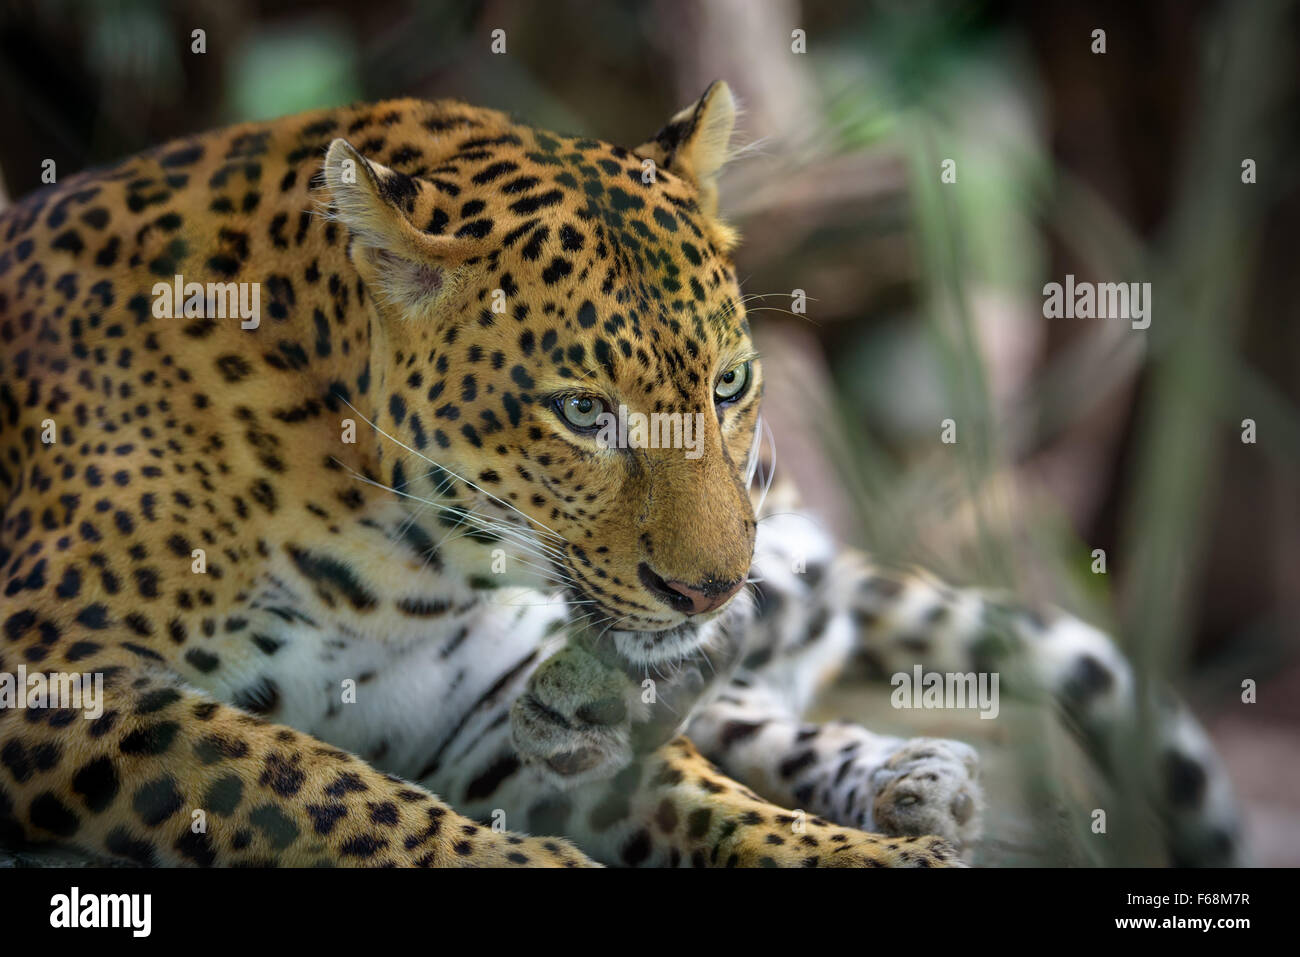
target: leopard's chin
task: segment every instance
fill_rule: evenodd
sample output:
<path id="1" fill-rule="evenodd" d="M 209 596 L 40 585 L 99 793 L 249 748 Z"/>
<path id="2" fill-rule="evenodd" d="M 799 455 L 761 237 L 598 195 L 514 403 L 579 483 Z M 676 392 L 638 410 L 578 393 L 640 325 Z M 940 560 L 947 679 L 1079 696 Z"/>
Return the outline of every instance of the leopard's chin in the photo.
<path id="1" fill-rule="evenodd" d="M 620 628 L 612 626 L 629 623 L 629 616 L 620 616 L 605 610 L 589 616 L 584 627 L 588 634 L 598 637 L 592 652 L 608 660 L 611 652 L 619 658 L 625 670 L 634 678 L 643 674 L 648 667 L 676 664 L 693 657 L 708 646 L 720 620 L 735 613 L 739 605 L 733 601 L 710 613 L 693 616 L 672 613 L 671 618 L 661 624 L 652 620 L 642 619 L 631 622 L 640 627 Z M 581 606 L 602 607 L 588 595 L 576 588 L 570 587 L 570 594 Z"/>
<path id="2" fill-rule="evenodd" d="M 694 655 L 702 649 L 707 642 L 711 629 L 707 627 L 708 622 L 689 619 L 669 628 L 655 631 L 610 631 L 614 646 L 620 656 L 635 667 L 677 663 Z"/>

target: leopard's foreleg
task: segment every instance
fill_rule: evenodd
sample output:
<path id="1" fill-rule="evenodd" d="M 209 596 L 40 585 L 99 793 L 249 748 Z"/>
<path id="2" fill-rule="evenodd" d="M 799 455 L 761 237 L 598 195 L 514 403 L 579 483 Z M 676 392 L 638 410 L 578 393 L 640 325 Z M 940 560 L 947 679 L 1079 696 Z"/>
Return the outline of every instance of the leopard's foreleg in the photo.
<path id="1" fill-rule="evenodd" d="M 88 675 L 91 690 L 102 680 L 102 699 L 92 690 L 80 707 L 0 708 L 0 829 L 7 841 L 59 842 L 89 853 L 145 865 L 364 866 L 575 866 L 590 863 L 568 841 L 497 832 L 457 813 L 425 789 L 376 770 L 362 760 L 299 731 L 258 718 L 192 690 L 151 659 L 123 650 L 109 631 L 64 635 L 77 660 L 42 664 Z M 36 640 L 51 619 L 35 615 L 15 638 Z M 0 672 L 17 668 L 12 643 L 0 659 Z"/>

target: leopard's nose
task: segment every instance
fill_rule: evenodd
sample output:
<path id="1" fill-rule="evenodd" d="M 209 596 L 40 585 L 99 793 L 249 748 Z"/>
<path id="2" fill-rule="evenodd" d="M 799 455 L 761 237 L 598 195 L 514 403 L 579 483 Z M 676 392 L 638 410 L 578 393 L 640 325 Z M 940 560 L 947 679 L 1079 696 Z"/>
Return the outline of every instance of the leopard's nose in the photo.
<path id="1" fill-rule="evenodd" d="M 699 584 L 692 584 L 677 580 L 667 580 L 655 573 L 645 561 L 638 565 L 638 576 L 645 587 L 657 598 L 677 611 L 687 615 L 703 614 L 719 608 L 738 592 L 744 583 L 744 579 L 727 582 L 711 579 Z"/>
<path id="2" fill-rule="evenodd" d="M 686 614 L 700 614 L 715 610 L 723 605 L 742 587 L 744 581 L 739 581 L 717 585 L 711 583 L 699 586 L 689 585 L 680 581 L 665 581 L 666 586 L 681 597 L 677 600 L 685 599 L 684 603 L 689 603 L 689 607 L 679 607 Z"/>

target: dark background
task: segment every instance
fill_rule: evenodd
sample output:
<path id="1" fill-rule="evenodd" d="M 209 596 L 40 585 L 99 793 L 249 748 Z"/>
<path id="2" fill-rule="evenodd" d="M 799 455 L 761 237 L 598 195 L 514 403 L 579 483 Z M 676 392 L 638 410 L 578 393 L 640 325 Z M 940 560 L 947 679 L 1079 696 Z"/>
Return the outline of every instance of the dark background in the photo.
<path id="1" fill-rule="evenodd" d="M 1110 4 L 659 0 L 655 2 L 195 2 L 55 0 L 0 5 L 0 205 L 39 186 L 42 160 L 55 159 L 61 177 L 188 132 L 322 106 L 391 96 L 452 97 L 507 110 L 539 125 L 635 146 L 718 77 L 742 99 L 741 152 L 724 181 L 723 207 L 746 237 L 737 257 L 745 292 L 768 297 L 752 306 L 770 380 L 765 412 L 776 428 L 779 465 L 793 471 L 828 522 L 890 561 L 923 563 L 958 583 L 1007 586 L 1029 601 L 1058 603 L 1114 631 L 1141 668 L 1170 677 L 1210 726 L 1242 794 L 1261 863 L 1300 863 L 1300 341 L 1295 240 L 1300 213 L 1300 16 L 1294 3 L 1120 2 Z M 1042 319 L 1043 283 L 1077 279 L 1153 283 L 1153 326 L 1142 333 L 1119 321 Z M 938 442 L 942 419 L 958 422 L 957 445 Z M 1259 682 L 1259 704 L 1240 702 L 1243 679 Z M 810 297 L 806 316 L 788 312 L 793 289 Z M 956 160 L 957 184 L 939 182 L 942 160 Z M 491 31 L 506 30 L 507 54 L 490 53 Z M 1242 159 L 1256 160 L 1258 183 L 1241 183 Z M 1241 443 L 1243 418 L 1256 420 L 1257 444 Z M 190 52 L 192 29 L 206 30 L 206 54 Z M 1106 550 L 1107 575 L 1090 572 L 1095 548 Z M 791 30 L 806 31 L 807 53 L 791 52 Z M 1106 53 L 1092 53 L 1092 30 L 1106 30 Z"/>

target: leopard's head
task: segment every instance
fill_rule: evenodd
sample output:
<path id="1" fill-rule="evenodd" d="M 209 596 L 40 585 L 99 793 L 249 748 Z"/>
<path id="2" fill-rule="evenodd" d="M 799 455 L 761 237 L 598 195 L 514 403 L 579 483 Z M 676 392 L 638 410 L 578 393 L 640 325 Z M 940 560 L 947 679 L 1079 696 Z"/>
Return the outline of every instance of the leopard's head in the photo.
<path id="1" fill-rule="evenodd" d="M 384 479 L 410 497 L 453 505 L 437 514 L 467 523 L 469 532 L 527 545 L 527 563 L 544 564 L 631 662 L 657 662 L 689 652 L 699 628 L 743 587 L 751 562 L 757 525 L 746 488 L 755 444 L 761 379 L 730 254 L 737 236 L 718 216 L 718 179 L 734 125 L 735 104 L 726 84 L 718 83 L 634 151 L 503 122 L 498 130 L 447 130 L 426 152 L 436 158 L 410 176 L 369 161 L 342 139 L 330 145 L 324 169 L 335 215 L 351 229 L 351 258 L 366 284 L 371 308 L 374 426 L 390 439 L 384 443 Z"/>

